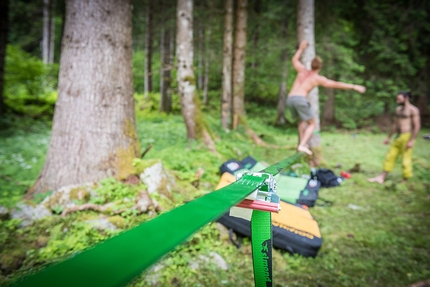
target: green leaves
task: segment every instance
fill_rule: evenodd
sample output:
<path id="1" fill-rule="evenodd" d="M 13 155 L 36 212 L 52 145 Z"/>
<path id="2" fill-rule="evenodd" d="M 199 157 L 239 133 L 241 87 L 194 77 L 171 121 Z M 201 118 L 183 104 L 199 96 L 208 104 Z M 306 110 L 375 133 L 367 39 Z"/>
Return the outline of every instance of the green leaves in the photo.
<path id="1" fill-rule="evenodd" d="M 54 64 L 49 66 L 43 64 L 41 59 L 32 56 L 22 50 L 16 46 L 8 45 L 7 48 L 5 68 L 5 88 L 4 92 L 5 100 L 5 104 L 13 111 L 33 117 L 39 117 L 45 115 L 52 116 L 54 105 L 57 99 L 56 84 L 57 86 L 58 65 Z"/>

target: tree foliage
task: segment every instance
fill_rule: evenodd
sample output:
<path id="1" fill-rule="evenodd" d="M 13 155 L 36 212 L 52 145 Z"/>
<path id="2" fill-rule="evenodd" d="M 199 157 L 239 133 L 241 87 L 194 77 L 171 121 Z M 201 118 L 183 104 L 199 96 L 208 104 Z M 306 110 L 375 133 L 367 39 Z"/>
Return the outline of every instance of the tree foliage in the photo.
<path id="1" fill-rule="evenodd" d="M 343 126 L 352 128 L 364 126 L 374 117 L 391 111 L 395 104 L 392 97 L 400 90 L 411 90 L 417 95 L 428 99 L 430 94 L 430 73 L 429 56 L 430 38 L 425 36 L 430 33 L 430 2 L 415 0 L 410 1 L 344 0 L 325 1 L 316 1 L 315 14 L 316 53 L 322 57 L 324 62 L 322 74 L 340 81 L 361 83 L 368 88 L 366 94 L 360 95 L 346 91 L 335 91 L 336 118 Z M 297 46 L 296 35 L 296 17 L 297 5 L 296 1 L 277 0 L 266 1 L 250 0 L 248 10 L 248 29 L 245 77 L 245 104 L 256 103 L 264 105 L 275 112 L 284 63 L 280 59 L 282 51 L 286 49 L 288 59 L 292 56 Z M 205 1 L 195 1 L 196 8 L 193 14 L 197 25 L 211 23 L 211 33 L 210 42 L 202 44 L 209 49 L 206 61 L 210 59 L 209 80 L 209 89 L 210 101 L 216 101 L 218 107 L 221 98 L 224 14 L 222 1 L 215 1 L 209 6 Z M 36 57 L 41 58 L 40 43 L 42 35 L 42 1 L 11 0 L 10 16 L 9 43 Z M 146 1 L 133 1 L 133 48 L 134 52 L 133 71 L 135 92 L 143 93 L 144 86 L 145 48 L 144 50 L 146 28 L 145 21 Z M 152 70 L 153 91 L 158 93 L 160 84 L 160 52 L 161 32 L 164 24 L 174 25 L 176 1 L 166 0 L 166 10 L 155 2 L 154 11 Z M 56 10 L 56 61 L 58 61 L 61 38 L 64 7 L 63 1 L 57 1 Z M 287 90 L 291 87 L 295 72 L 290 64 L 288 72 Z M 172 71 L 172 93 L 177 94 L 176 72 L 175 67 Z M 205 38 L 195 35 L 194 42 L 196 49 Z M 287 40 L 282 37 L 282 26 L 287 21 Z M 12 86 L 10 76 L 6 75 L 6 85 Z M 194 56 L 195 67 L 198 67 L 198 51 Z M 326 98 L 322 90 L 320 104 L 323 105 Z M 37 86 L 38 80 L 34 79 L 32 84 L 27 81 L 26 85 Z M 196 68 L 196 79 L 203 72 Z M 29 57 L 23 57 L 21 61 L 27 61 Z M 9 102 L 8 106 L 17 104 Z"/>

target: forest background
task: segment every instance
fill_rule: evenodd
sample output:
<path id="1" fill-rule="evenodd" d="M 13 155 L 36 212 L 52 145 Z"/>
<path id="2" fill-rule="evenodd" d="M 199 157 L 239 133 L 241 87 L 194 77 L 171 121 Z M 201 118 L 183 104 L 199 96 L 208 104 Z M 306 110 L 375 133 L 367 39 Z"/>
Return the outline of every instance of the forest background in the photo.
<path id="1" fill-rule="evenodd" d="M 315 2 L 315 50 L 324 61 L 322 74 L 335 80 L 365 85 L 368 91 L 362 95 L 355 92 L 320 88 L 321 129 L 326 132 L 324 147 L 328 166 L 334 166 L 336 157 L 344 155 L 344 164 L 352 166 L 359 157 L 366 158 L 372 171 L 378 170 L 384 152 L 357 145 L 356 138 L 377 146 L 379 132 L 387 130 L 395 104 L 394 97 L 399 90 L 411 90 L 414 96 L 412 102 L 420 109 L 423 126 L 429 127 L 430 72 L 429 61 L 430 3 L 426 1 L 335 1 Z M 429 278 L 428 248 L 424 247 L 428 226 L 424 209 L 429 199 L 429 181 L 424 143 L 420 141 L 417 145 L 417 175 L 410 188 L 390 182 L 381 189 L 395 192 L 371 195 L 377 189 L 366 185 L 364 173 L 343 187 L 344 198 L 340 200 L 334 192 L 326 194 L 330 200 L 338 199 L 337 205 L 331 209 L 315 208 L 313 214 L 317 216 L 326 239 L 322 254 L 315 262 L 278 253 L 276 276 L 280 282 L 291 282 L 297 286 L 399 286 Z M 40 172 L 47 148 L 54 109 L 58 96 L 57 89 L 61 49 L 66 11 L 64 1 L 9 1 L 8 14 L 8 24 L 1 29 L 2 36 L 7 36 L 7 48 L 3 53 L 5 61 L 0 123 L 3 147 L 0 154 L 2 162 L 2 204 L 13 205 L 27 192 Z M 148 158 L 161 158 L 168 168 L 177 171 L 181 178 L 194 183 L 194 174 L 199 165 L 210 165 L 202 179 L 200 190 L 212 189 L 218 178 L 217 167 L 223 161 L 207 152 L 201 154 L 199 145 L 187 145 L 182 120 L 175 60 L 176 40 L 176 1 L 133 1 L 132 17 L 133 83 L 139 140 L 142 149 L 153 145 Z M 246 63 L 244 89 L 246 113 L 249 123 L 263 139 L 272 144 L 295 144 L 295 123 L 288 112 L 276 110 L 283 93 L 287 93 L 296 74 L 289 60 L 297 49 L 297 1 L 250 0 L 247 9 Z M 194 1 L 194 68 L 199 95 L 207 123 L 222 140 L 215 145 L 224 160 L 249 154 L 272 163 L 292 150 L 271 150 L 248 144 L 242 130 L 227 134 L 219 122 L 222 88 L 224 13 L 224 1 Z M 84 233 L 88 242 L 79 248 L 85 248 L 101 240 L 99 235 L 81 226 L 75 230 L 74 238 L 61 247 L 56 244 L 61 236 L 53 232 L 76 218 L 74 214 L 64 222 L 59 219 L 44 222 L 34 229 L 19 230 L 16 222 L 3 221 L 2 228 L 10 231 L 1 253 L 2 279 L 7 282 L 34 265 L 44 264 L 76 250 L 70 244 Z M 203 270 L 197 278 L 175 252 L 167 261 L 180 267 L 164 270 L 160 282 L 167 285 L 184 283 L 191 284 L 213 284 L 219 274 L 210 268 Z M 193 254 L 210 247 L 233 261 L 237 250 L 216 243 L 218 236 L 211 225 L 180 250 Z M 37 234 L 39 229 L 48 230 L 49 241 L 40 245 L 51 248 L 43 254 L 22 256 L 22 249 L 39 249 L 28 242 L 19 247 L 12 239 L 16 234 Z M 246 274 L 250 271 L 249 259 L 245 263 L 235 262 L 237 277 L 222 273 L 227 282 L 240 282 L 245 286 L 250 284 Z M 365 210 L 379 210 L 373 216 L 363 211 L 353 215 L 338 206 L 349 205 L 348 197 L 354 199 L 357 205 L 368 205 Z M 171 109 L 160 112 L 167 77 L 160 76 L 168 69 L 172 104 Z M 377 225 L 379 232 L 366 230 L 365 224 L 373 221 L 380 220 Z M 189 151 L 188 157 L 172 147 L 178 142 Z M 126 214 L 126 228 L 148 218 L 130 219 Z M 374 203 L 366 202 L 357 195 L 373 197 Z M 355 146 L 356 150 L 347 153 L 339 142 L 348 147 Z M 146 286 L 145 280 L 137 280 L 132 286 Z M 192 196 L 201 195 L 203 191 L 193 190 Z M 249 241 L 241 253 L 248 254 Z M 44 31 L 49 30 L 50 38 L 43 37 Z M 102 183 L 112 188 L 116 183 L 108 182 Z M 361 222 L 352 228 L 347 222 Z M 347 241 L 355 237 L 356 242 Z"/>
<path id="2" fill-rule="evenodd" d="M 420 109 L 424 124 L 428 121 L 429 75 L 429 5 L 427 1 L 317 1 L 315 9 L 315 32 L 316 52 L 324 61 L 323 74 L 332 79 L 366 85 L 367 91 L 363 96 L 350 91 L 321 89 L 320 103 L 321 107 L 321 120 L 326 127 L 332 124 L 351 129 L 374 125 L 374 121 L 393 111 L 395 104 L 392 97 L 400 90 L 411 90 L 414 96 L 413 101 Z M 45 116 L 48 120 L 52 116 L 56 87 L 65 9 L 63 0 L 55 4 L 53 18 L 53 49 L 51 65 L 42 65 L 43 1 L 11 1 L 9 13 L 8 48 L 6 58 L 3 102 L 8 111 L 39 118 Z M 290 60 L 297 47 L 296 27 L 297 1 L 266 1 L 256 0 L 249 3 L 245 85 L 245 101 L 259 104 L 273 109 L 277 104 L 284 68 L 288 67 L 287 87 L 291 87 L 295 74 Z M 175 31 L 175 2 L 156 1 L 151 9 L 151 25 L 147 26 L 146 1 L 133 1 L 133 80 L 135 93 L 141 94 L 145 93 L 145 47 L 151 47 L 151 64 L 148 71 L 150 81 L 146 91 L 159 92 L 162 42 L 161 32 L 165 30 Z M 196 1 L 194 11 L 194 22 L 195 66 L 198 88 L 212 101 L 218 101 L 222 83 L 223 24 L 224 10 L 222 1 Z M 172 91 L 177 93 L 176 77 L 172 76 Z M 170 33 L 169 45 L 174 46 L 174 33 Z M 148 26 L 152 37 L 147 37 Z M 170 57 L 174 54 L 171 48 Z"/>

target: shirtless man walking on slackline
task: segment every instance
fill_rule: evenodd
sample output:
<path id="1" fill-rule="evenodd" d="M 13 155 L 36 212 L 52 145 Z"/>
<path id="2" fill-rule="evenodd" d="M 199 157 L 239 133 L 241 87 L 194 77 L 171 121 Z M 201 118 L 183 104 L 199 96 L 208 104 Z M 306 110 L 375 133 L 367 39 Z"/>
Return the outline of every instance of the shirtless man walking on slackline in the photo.
<path id="1" fill-rule="evenodd" d="M 331 80 L 323 76 L 319 75 L 320 70 L 322 66 L 322 60 L 318 57 L 314 58 L 311 63 L 311 70 L 308 70 L 300 61 L 300 57 L 308 45 L 307 41 L 302 41 L 292 60 L 293 65 L 297 72 L 298 73 L 288 96 L 286 103 L 294 118 L 299 118 L 298 132 L 299 134 L 299 143 L 297 149 L 300 152 L 304 152 L 312 156 L 312 153 L 307 144 L 307 143 L 316 127 L 315 120 L 315 115 L 309 103 L 306 99 L 309 93 L 314 87 L 321 86 L 328 88 L 345 89 L 352 89 L 357 91 L 360 93 L 364 93 L 366 89 L 364 86 L 344 83 Z"/>
<path id="2" fill-rule="evenodd" d="M 396 132 L 397 134 L 389 150 L 383 165 L 383 172 L 377 176 L 367 180 L 370 182 L 384 183 L 387 174 L 392 171 L 398 155 L 402 155 L 403 179 L 404 183 L 408 178 L 412 177 L 412 152 L 415 140 L 416 137 L 420 129 L 420 120 L 419 109 L 411 104 L 409 100 L 411 96 L 411 92 L 399 92 L 396 98 L 397 106 L 395 114 L 395 120 L 387 137 L 383 143 L 387 145 L 390 141 L 391 136 Z"/>

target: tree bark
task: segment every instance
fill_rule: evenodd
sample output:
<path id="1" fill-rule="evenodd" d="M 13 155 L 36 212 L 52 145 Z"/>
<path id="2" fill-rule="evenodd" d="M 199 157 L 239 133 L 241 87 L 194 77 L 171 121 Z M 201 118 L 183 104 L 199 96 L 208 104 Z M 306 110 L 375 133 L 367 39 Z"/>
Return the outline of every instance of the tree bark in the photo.
<path id="1" fill-rule="evenodd" d="M 132 159 L 139 156 L 139 144 L 136 131 L 133 94 L 132 67 L 131 0 L 68 0 L 66 4 L 66 21 L 61 54 L 58 90 L 59 94 L 55 109 L 51 139 L 44 166 L 29 195 L 50 190 L 55 190 L 66 185 L 97 181 L 107 177 L 126 178 L 132 171 Z"/>
<path id="2" fill-rule="evenodd" d="M 328 97 L 324 104 L 323 111 L 323 124 L 327 125 L 334 124 L 335 122 L 335 93 L 334 89 L 330 88 L 326 88 L 327 95 Z"/>
<path id="3" fill-rule="evenodd" d="M 161 32 L 161 61 L 160 84 L 160 104 L 159 111 L 169 113 L 172 111 L 171 88 L 171 61 L 170 57 L 171 53 L 170 48 L 170 37 L 171 29 L 165 20 L 164 25 Z"/>
<path id="4" fill-rule="evenodd" d="M 178 89 L 180 97 L 183 117 L 186 125 L 188 139 L 192 140 L 197 139 L 202 139 L 211 151 L 215 151 L 215 146 L 204 124 L 203 116 L 199 106 L 199 101 L 196 87 L 196 83 L 193 65 L 193 0 L 178 0 L 177 15 L 177 73 Z"/>
<path id="5" fill-rule="evenodd" d="M 54 49 L 54 31 L 55 27 L 54 18 L 54 0 L 44 0 L 43 11 L 43 28 L 42 51 L 42 59 L 45 64 L 49 63 L 53 63 Z"/>
<path id="6" fill-rule="evenodd" d="M 255 14 L 255 20 L 256 24 L 255 29 L 253 34 L 252 32 L 252 50 L 253 56 L 252 58 L 251 69 L 254 70 L 258 65 L 257 59 L 258 49 L 258 45 L 260 33 L 260 22 L 261 20 L 259 19 L 261 11 L 261 0 L 255 0 L 253 9 Z M 253 70 L 253 75 L 256 72 L 254 71 Z"/>
<path id="7" fill-rule="evenodd" d="M 52 4 L 51 7 L 51 11 L 50 15 L 51 19 L 50 31 L 50 36 L 49 51 L 48 63 L 54 63 L 55 42 L 55 14 L 56 2 L 55 0 L 51 0 Z"/>
<path id="8" fill-rule="evenodd" d="M 209 102 L 208 94 L 209 86 L 209 80 L 210 60 L 210 43 L 212 35 L 212 30 L 211 25 L 209 25 L 209 26 L 206 32 L 205 43 L 205 53 L 204 51 L 205 57 L 204 66 L 203 87 L 203 104 L 208 106 Z M 208 21 L 210 23 L 210 17 Z"/>
<path id="9" fill-rule="evenodd" d="M 223 59 L 222 82 L 222 88 L 221 111 L 221 123 L 222 127 L 226 129 L 231 128 L 232 97 L 232 57 L 233 15 L 233 0 L 225 0 L 225 8 L 224 28 Z"/>
<path id="10" fill-rule="evenodd" d="M 169 9 L 169 1 L 163 0 L 164 1 L 159 1 L 162 11 L 165 11 L 161 19 L 162 24 L 160 44 L 161 51 L 160 53 L 161 57 L 160 86 L 160 102 L 159 111 L 169 113 L 172 111 L 171 90 L 171 57 L 171 35 L 172 33 L 169 21 L 170 14 Z"/>
<path id="11" fill-rule="evenodd" d="M 420 112 L 420 115 L 422 124 L 428 124 L 430 121 L 429 122 L 430 116 L 428 106 L 428 99 L 426 94 L 422 95 L 417 96 L 416 101 L 416 105 L 418 108 Z"/>
<path id="12" fill-rule="evenodd" d="M 5 62 L 7 42 L 8 26 L 9 0 L 5 0 L 0 2 L 0 117 L 3 117 L 5 112 L 4 93 L 4 74 Z"/>
<path id="13" fill-rule="evenodd" d="M 277 115 L 275 123 L 277 125 L 285 125 L 287 122 L 285 115 L 286 102 L 287 92 L 288 66 L 288 58 L 286 44 L 287 44 L 288 24 L 288 19 L 284 18 L 283 20 L 282 31 L 283 46 L 280 59 L 283 66 L 282 70 L 281 81 L 279 92 L 279 95 L 277 107 Z"/>
<path id="14" fill-rule="evenodd" d="M 146 23 L 145 46 L 145 52 L 146 50 L 145 59 L 144 82 L 144 96 L 147 100 L 149 96 L 149 92 L 152 92 L 152 58 L 153 36 L 153 0 L 147 0 L 147 6 L 145 18 Z"/>
<path id="15" fill-rule="evenodd" d="M 204 77 L 203 69 L 204 63 L 203 54 L 204 56 L 204 52 L 205 36 L 204 38 L 205 33 L 205 29 L 204 24 L 202 19 L 200 22 L 199 20 L 197 31 L 198 29 L 198 43 L 197 47 L 198 51 L 197 55 L 198 69 L 198 76 L 197 87 L 200 91 L 203 87 Z"/>
<path id="16" fill-rule="evenodd" d="M 315 55 L 315 45 L 314 22 L 314 0 L 299 0 L 298 4 L 297 25 L 297 30 L 298 40 L 299 44 L 303 39 L 308 41 L 309 45 L 302 55 L 301 60 L 307 69 L 310 69 L 311 62 Z M 313 165 L 318 165 L 322 159 L 321 152 L 321 140 L 319 130 L 320 132 L 319 103 L 318 89 L 316 86 L 308 95 L 308 99 L 316 116 L 315 119 L 316 126 L 315 131 L 308 143 L 312 151 L 314 151 L 313 161 Z"/>
<path id="17" fill-rule="evenodd" d="M 278 102 L 277 107 L 277 117 L 275 123 L 276 125 L 280 125 L 281 126 L 286 124 L 287 122 L 285 115 L 286 102 L 287 88 L 287 83 L 286 85 L 287 77 L 287 72 L 284 72 L 288 69 L 284 69 L 282 77 L 280 86 Z"/>
<path id="18" fill-rule="evenodd" d="M 244 99 L 244 91 L 245 71 L 246 49 L 246 44 L 247 14 L 247 10 L 248 0 L 237 0 L 237 5 L 235 26 L 234 47 L 233 70 L 233 129 L 236 129 L 238 124 L 241 117 L 245 116 Z"/>

